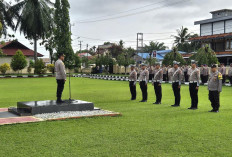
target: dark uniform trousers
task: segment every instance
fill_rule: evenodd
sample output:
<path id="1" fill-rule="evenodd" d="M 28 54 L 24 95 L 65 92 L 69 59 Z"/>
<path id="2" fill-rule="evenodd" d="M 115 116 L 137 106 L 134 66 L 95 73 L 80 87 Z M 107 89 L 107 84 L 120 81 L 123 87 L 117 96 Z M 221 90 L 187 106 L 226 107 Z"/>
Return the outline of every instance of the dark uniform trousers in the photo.
<path id="1" fill-rule="evenodd" d="M 232 76 L 229 77 L 230 83 L 231 85 L 232 83 Z"/>
<path id="2" fill-rule="evenodd" d="M 201 74 L 200 77 L 203 84 L 205 83 L 205 78 L 203 74 Z"/>
<path id="3" fill-rule="evenodd" d="M 226 81 L 226 75 L 223 75 L 223 78 L 222 83 L 224 84 Z"/>
<path id="4" fill-rule="evenodd" d="M 180 105 L 180 102 L 181 98 L 180 93 L 179 82 L 176 82 L 172 84 L 172 86 L 175 98 L 175 105 Z"/>
<path id="5" fill-rule="evenodd" d="M 162 88 L 160 83 L 159 82 L 155 82 L 154 84 L 154 88 L 156 96 L 156 102 L 161 103 L 162 95 Z M 160 85 L 160 86 L 159 87 L 159 85 Z"/>
<path id="6" fill-rule="evenodd" d="M 136 99 L 136 85 L 134 85 L 135 82 L 134 81 L 130 81 L 129 83 L 131 95 L 132 96 L 131 99 Z"/>
<path id="7" fill-rule="evenodd" d="M 188 76 L 187 72 L 184 72 L 185 82 L 188 82 Z"/>
<path id="8" fill-rule="evenodd" d="M 163 74 L 163 81 L 167 81 L 167 74 Z"/>
<path id="9" fill-rule="evenodd" d="M 57 98 L 61 98 L 62 94 L 62 93 L 64 89 L 65 80 L 57 80 Z"/>
<path id="10" fill-rule="evenodd" d="M 152 79 L 154 76 L 154 74 L 149 74 L 149 80 L 153 80 Z"/>
<path id="11" fill-rule="evenodd" d="M 215 111 L 219 110 L 220 104 L 219 98 L 220 94 L 218 91 L 209 91 L 209 100 L 211 101 L 211 105 L 214 111 Z"/>
<path id="12" fill-rule="evenodd" d="M 197 108 L 198 106 L 198 90 L 196 89 L 197 87 L 197 83 L 190 83 L 189 86 L 190 95 L 191 99 L 191 107 L 193 108 Z"/>
<path id="13" fill-rule="evenodd" d="M 147 86 L 145 81 L 141 81 L 140 84 L 140 86 L 142 93 L 143 100 L 147 100 L 147 94 L 148 96 L 147 91 Z"/>

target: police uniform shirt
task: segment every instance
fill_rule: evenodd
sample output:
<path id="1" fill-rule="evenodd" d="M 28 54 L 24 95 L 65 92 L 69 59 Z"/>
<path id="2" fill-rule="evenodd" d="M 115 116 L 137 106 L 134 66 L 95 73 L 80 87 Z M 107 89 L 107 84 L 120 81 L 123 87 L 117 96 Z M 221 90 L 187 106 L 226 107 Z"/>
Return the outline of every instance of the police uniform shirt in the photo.
<path id="1" fill-rule="evenodd" d="M 188 71 L 189 77 L 189 82 L 192 83 L 197 83 L 197 86 L 199 86 L 200 78 L 200 70 L 198 68 L 192 69 L 194 68 L 190 68 Z"/>
<path id="2" fill-rule="evenodd" d="M 163 70 L 163 74 L 167 74 L 167 69 L 168 68 L 164 67 L 161 69 Z"/>
<path id="3" fill-rule="evenodd" d="M 203 74 L 202 72 L 203 76 L 207 76 L 209 73 L 209 68 L 208 67 L 204 67 L 203 70 Z"/>
<path id="4" fill-rule="evenodd" d="M 163 77 L 163 71 L 160 67 L 160 69 L 155 69 L 154 71 L 154 75 L 153 82 L 157 82 L 162 83 Z"/>
<path id="5" fill-rule="evenodd" d="M 66 75 L 65 66 L 62 60 L 58 59 L 55 63 L 55 67 L 56 77 L 57 80 L 65 80 L 66 79 Z"/>
<path id="6" fill-rule="evenodd" d="M 204 67 L 201 67 L 200 70 L 200 75 L 203 75 L 203 71 Z"/>
<path id="7" fill-rule="evenodd" d="M 231 78 L 232 74 L 232 67 L 230 67 L 228 72 L 228 76 L 230 76 Z"/>
<path id="8" fill-rule="evenodd" d="M 134 69 L 132 72 L 131 70 L 129 77 L 129 81 L 137 81 L 137 73 Z"/>
<path id="9" fill-rule="evenodd" d="M 146 68 L 144 71 L 143 69 L 140 73 L 139 79 L 140 83 L 141 81 L 145 81 L 147 84 L 149 80 L 149 72 Z"/>
<path id="10" fill-rule="evenodd" d="M 222 75 L 220 72 L 216 71 L 215 73 L 211 73 L 209 77 L 208 84 L 208 90 L 211 91 L 216 91 L 221 92 L 222 90 L 222 78 L 223 80 Z"/>
<path id="11" fill-rule="evenodd" d="M 174 67 L 172 70 L 173 73 L 172 78 L 173 84 L 175 82 L 179 82 L 179 85 L 181 85 L 181 82 L 182 72 L 180 68 L 175 69 Z"/>

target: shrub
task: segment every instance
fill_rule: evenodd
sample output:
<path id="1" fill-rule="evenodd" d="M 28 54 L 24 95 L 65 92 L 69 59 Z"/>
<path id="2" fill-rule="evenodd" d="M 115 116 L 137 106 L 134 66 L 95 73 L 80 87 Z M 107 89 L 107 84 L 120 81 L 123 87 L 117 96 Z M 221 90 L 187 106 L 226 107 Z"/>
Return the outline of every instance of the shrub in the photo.
<path id="1" fill-rule="evenodd" d="M 168 65 L 172 65 L 174 60 L 175 60 L 181 63 L 181 65 L 187 64 L 186 63 L 186 62 L 180 53 L 179 53 L 177 48 L 175 46 L 172 51 L 172 52 L 169 53 L 165 55 L 163 62 L 163 64 Z"/>
<path id="2" fill-rule="evenodd" d="M 24 55 L 21 50 L 17 50 L 16 53 L 12 58 L 11 63 L 11 67 L 14 71 L 18 71 L 24 69 L 27 65 L 26 57 Z"/>
<path id="3" fill-rule="evenodd" d="M 10 65 L 7 63 L 5 63 L 0 66 L 0 70 L 3 75 L 5 75 L 6 71 L 9 70 L 10 70 Z"/>
<path id="4" fill-rule="evenodd" d="M 42 59 L 38 59 L 38 61 L 37 59 L 34 65 L 35 70 L 35 74 L 42 74 L 46 73 L 46 68 L 45 64 Z"/>
<path id="5" fill-rule="evenodd" d="M 47 67 L 48 71 L 54 73 L 55 66 L 53 65 L 55 64 L 48 64 Z"/>
<path id="6" fill-rule="evenodd" d="M 30 75 L 32 69 L 34 66 L 34 62 L 31 60 L 30 59 L 29 65 L 27 69 L 27 71 Z"/>

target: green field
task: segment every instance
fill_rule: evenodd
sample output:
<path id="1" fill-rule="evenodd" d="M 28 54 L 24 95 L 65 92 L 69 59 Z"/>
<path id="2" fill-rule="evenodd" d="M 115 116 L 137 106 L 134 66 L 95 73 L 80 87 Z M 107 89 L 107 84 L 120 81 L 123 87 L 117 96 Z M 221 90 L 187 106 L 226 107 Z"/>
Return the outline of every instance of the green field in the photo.
<path id="1" fill-rule="evenodd" d="M 206 87 L 201 87 L 199 94 L 199 110 L 195 111 L 186 110 L 190 105 L 190 98 L 188 90 L 188 86 L 183 86 L 181 91 L 182 99 L 180 108 L 173 108 L 169 106 L 174 104 L 174 98 L 170 84 L 163 85 L 163 105 L 155 105 L 151 104 L 155 101 L 154 91 L 150 83 L 149 88 L 149 99 L 147 103 L 141 103 L 137 102 L 141 99 L 141 92 L 137 84 L 138 97 L 137 101 L 130 101 L 128 82 L 124 82 L 97 80 L 77 78 L 72 78 L 72 89 L 74 98 L 94 102 L 97 107 L 122 113 L 122 117 L 103 117 L 58 121 L 12 125 L 0 126 L 0 156 L 5 157 L 18 156 L 16 157 L 35 156 L 41 157 L 48 156 L 66 156 L 74 157 L 97 156 L 101 157 L 114 156 L 139 156 L 185 157 L 190 156 L 196 157 L 209 156 L 207 157 L 219 156 L 223 157 L 232 156 L 232 102 L 232 87 L 223 87 L 223 91 L 221 95 L 221 109 L 219 114 L 208 113 L 211 108 L 208 98 L 208 92 Z M 27 79 L 0 79 L 0 108 L 6 107 L 15 106 L 17 101 L 23 101 L 46 100 L 55 99 L 56 85 L 54 78 L 29 78 Z M 64 98 L 68 98 L 68 85 L 67 83 L 64 93 Z"/>

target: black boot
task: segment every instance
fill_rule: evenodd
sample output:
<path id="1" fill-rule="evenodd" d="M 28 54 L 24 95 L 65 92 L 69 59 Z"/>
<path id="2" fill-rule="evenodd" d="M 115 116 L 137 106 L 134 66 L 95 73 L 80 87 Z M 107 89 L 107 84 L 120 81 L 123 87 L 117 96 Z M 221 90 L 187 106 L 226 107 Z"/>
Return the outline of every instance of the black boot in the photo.
<path id="1" fill-rule="evenodd" d="M 56 102 L 59 104 L 64 103 L 64 101 L 59 97 L 58 97 Z"/>

